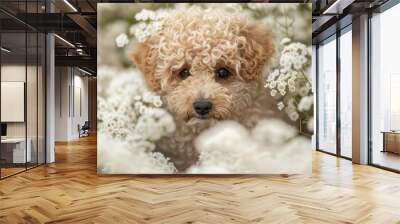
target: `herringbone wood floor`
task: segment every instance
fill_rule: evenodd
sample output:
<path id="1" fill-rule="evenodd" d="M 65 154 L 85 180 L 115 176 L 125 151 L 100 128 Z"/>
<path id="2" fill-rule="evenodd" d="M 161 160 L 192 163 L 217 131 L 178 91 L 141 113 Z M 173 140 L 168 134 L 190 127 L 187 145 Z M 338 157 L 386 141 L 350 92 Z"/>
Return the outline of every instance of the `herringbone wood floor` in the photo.
<path id="1" fill-rule="evenodd" d="M 348 161 L 320 153 L 314 153 L 313 175 L 309 177 L 295 176 L 286 177 L 278 176 L 187 176 L 183 177 L 163 176 L 97 176 L 96 171 L 96 139 L 92 137 L 65 144 L 57 144 L 56 151 L 57 163 L 40 167 L 7 179 L 0 181 L 0 223 L 153 223 L 177 224 L 182 223 L 359 223 L 400 223 L 400 175 L 375 168 L 366 166 L 353 165 Z"/>

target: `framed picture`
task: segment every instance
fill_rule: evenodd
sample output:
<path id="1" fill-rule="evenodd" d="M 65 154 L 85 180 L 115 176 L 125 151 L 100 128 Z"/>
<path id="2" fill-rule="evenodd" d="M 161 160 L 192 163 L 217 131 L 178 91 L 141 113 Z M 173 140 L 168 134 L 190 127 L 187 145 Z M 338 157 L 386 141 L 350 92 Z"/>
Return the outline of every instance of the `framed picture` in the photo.
<path id="1" fill-rule="evenodd" d="M 311 4 L 233 3 L 179 3 L 111 4 L 98 4 L 98 171 L 103 174 L 293 174 L 311 172 L 311 137 L 313 130 L 313 102 L 311 72 Z"/>

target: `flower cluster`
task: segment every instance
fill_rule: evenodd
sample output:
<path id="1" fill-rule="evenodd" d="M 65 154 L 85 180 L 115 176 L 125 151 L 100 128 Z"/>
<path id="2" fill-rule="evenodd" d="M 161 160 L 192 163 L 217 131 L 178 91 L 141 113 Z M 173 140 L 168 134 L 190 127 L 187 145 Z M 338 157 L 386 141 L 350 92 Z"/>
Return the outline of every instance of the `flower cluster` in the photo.
<path id="1" fill-rule="evenodd" d="M 299 43 L 288 43 L 286 42 L 291 40 L 285 39 L 281 40 L 284 44 L 287 43 L 283 50 L 282 50 L 280 59 L 280 63 L 282 72 L 297 71 L 305 69 L 306 67 L 310 65 L 311 53 L 311 48 L 304 45 L 305 44 Z"/>
<path id="2" fill-rule="evenodd" d="M 258 18 L 268 25 L 272 30 L 274 30 L 277 38 L 280 39 L 284 37 L 289 37 L 294 40 L 303 42 L 308 41 L 311 37 L 310 35 L 311 31 L 309 25 L 311 21 L 311 14 L 312 4 L 304 4 L 282 3 L 277 4 L 255 3 L 247 3 L 248 10 L 257 18 Z"/>
<path id="3" fill-rule="evenodd" d="M 170 174 L 176 172 L 175 166 L 159 152 L 148 152 L 143 150 L 137 145 L 132 145 L 126 141 L 117 141 L 106 133 L 100 131 L 98 139 L 98 154 L 97 158 L 98 162 L 98 172 L 105 174 L 122 174 L 145 173 L 149 174 L 154 173 L 161 174 L 159 173 Z"/>
<path id="4" fill-rule="evenodd" d="M 98 118 L 99 132 L 110 144 L 121 145 L 126 152 L 113 148 L 104 148 L 107 144 L 99 144 L 100 149 L 104 155 L 109 155 L 109 151 L 118 150 L 126 156 L 142 155 L 145 158 L 152 164 L 156 161 L 169 169 L 163 169 L 171 171 L 170 167 L 172 166 L 167 158 L 164 158 L 162 154 L 152 152 L 156 146 L 156 142 L 163 137 L 167 136 L 175 131 L 175 124 L 173 118 L 165 109 L 161 108 L 162 104 L 160 97 L 147 89 L 141 74 L 134 70 L 129 70 L 120 72 L 107 68 L 99 67 L 99 83 L 102 87 L 101 91 L 98 96 Z M 102 167 L 104 172 L 116 172 L 114 163 L 107 162 Z M 140 172 L 140 167 L 136 167 L 137 171 L 132 171 L 133 167 L 131 165 L 130 171 L 135 172 Z M 109 77 L 114 71 L 114 77 Z M 120 163 L 117 159 L 115 163 Z M 158 169 L 157 172 L 162 172 Z M 107 80 L 105 83 L 103 79 Z"/>
<path id="5" fill-rule="evenodd" d="M 249 130 L 235 121 L 223 121 L 208 129 L 201 133 L 195 141 L 196 148 L 200 154 L 198 163 L 190 168 L 188 173 L 217 173 L 221 174 L 232 173 L 258 173 L 279 174 L 283 173 L 288 174 L 311 173 L 311 151 L 310 140 L 302 136 L 297 135 L 298 132 L 296 128 L 280 120 L 272 119 L 261 119 L 253 129 Z"/>
<path id="6" fill-rule="evenodd" d="M 311 118 L 312 114 L 313 98 L 309 72 L 311 65 L 311 48 L 301 43 L 293 42 L 290 39 L 286 38 L 281 41 L 283 47 L 279 61 L 279 65 L 269 76 L 266 81 L 265 87 L 269 88 L 271 96 L 278 100 L 277 106 L 279 110 L 284 110 L 292 121 L 296 121 L 299 120 L 305 124 Z"/>
<path id="7" fill-rule="evenodd" d="M 135 20 L 140 22 L 130 27 L 130 34 L 136 37 L 136 38 L 139 42 L 143 42 L 147 39 L 153 34 L 160 31 L 162 29 L 163 19 L 168 16 L 168 12 L 164 9 L 160 9 L 156 11 L 146 10 L 148 9 L 143 9 L 142 11 L 135 15 Z"/>
<path id="8" fill-rule="evenodd" d="M 238 3 L 227 3 L 221 4 L 199 3 L 198 6 L 208 8 L 215 8 L 217 7 L 230 12 L 232 11 L 239 12 L 244 15 L 248 15 L 255 18 L 260 19 L 274 30 L 278 30 L 277 37 L 279 38 L 283 36 L 289 36 L 294 39 L 304 41 L 310 38 L 308 30 L 309 28 L 309 21 L 311 18 L 309 15 L 311 11 L 311 4 L 304 4 L 303 6 L 300 4 L 277 4 L 255 3 L 240 4 Z M 164 18 L 168 17 L 169 14 L 174 13 L 175 9 L 192 7 L 190 4 L 176 4 L 171 8 L 144 9 L 135 15 L 135 19 L 129 30 L 129 34 L 139 42 L 143 42 L 154 33 L 160 31 L 162 28 Z M 118 47 L 126 45 L 125 36 L 120 36 L 118 41 L 116 41 Z M 286 26 L 291 26 L 291 29 L 287 29 Z M 298 9 L 302 7 L 303 11 Z"/>

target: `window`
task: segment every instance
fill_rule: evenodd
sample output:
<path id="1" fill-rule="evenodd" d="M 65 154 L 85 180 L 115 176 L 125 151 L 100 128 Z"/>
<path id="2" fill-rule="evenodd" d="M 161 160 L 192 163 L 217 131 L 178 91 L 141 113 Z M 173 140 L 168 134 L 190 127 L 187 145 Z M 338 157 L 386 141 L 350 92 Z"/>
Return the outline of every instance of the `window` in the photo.
<path id="1" fill-rule="evenodd" d="M 345 157 L 352 158 L 352 38 L 351 25 L 349 27 L 345 29 L 340 37 L 340 154 Z"/>
<path id="2" fill-rule="evenodd" d="M 396 28 L 400 19 L 400 5 L 397 5 L 379 14 L 375 14 L 371 19 L 371 41 L 372 39 L 371 48 L 371 79 L 370 116 L 371 124 L 370 129 L 372 145 L 370 156 L 371 161 L 373 164 L 397 170 L 400 170 L 400 105 L 399 101 L 400 91 L 400 66 L 398 54 L 400 51 L 400 45 L 397 43 L 400 38 L 400 32 Z"/>
<path id="3" fill-rule="evenodd" d="M 325 43 L 319 45 L 318 52 L 318 100 L 317 104 L 318 108 L 318 149 L 332 153 L 336 153 L 336 42 L 335 35 Z"/>

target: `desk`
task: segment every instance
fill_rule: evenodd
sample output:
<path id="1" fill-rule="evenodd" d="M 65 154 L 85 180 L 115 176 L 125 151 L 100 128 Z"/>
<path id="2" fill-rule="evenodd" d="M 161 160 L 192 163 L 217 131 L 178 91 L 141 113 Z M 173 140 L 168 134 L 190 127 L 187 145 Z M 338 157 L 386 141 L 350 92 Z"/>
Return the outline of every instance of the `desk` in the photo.
<path id="1" fill-rule="evenodd" d="M 9 163 L 20 163 L 31 162 L 31 145 L 32 143 L 30 138 L 27 138 L 27 142 L 26 153 L 25 151 L 25 138 L 4 138 L 6 139 L 1 139 L 2 151 L 2 157 Z"/>
<path id="2" fill-rule="evenodd" d="M 400 154 L 400 131 L 384 131 L 380 133 L 384 134 L 383 135 L 383 148 L 382 152 L 390 152 L 398 154 Z"/>

